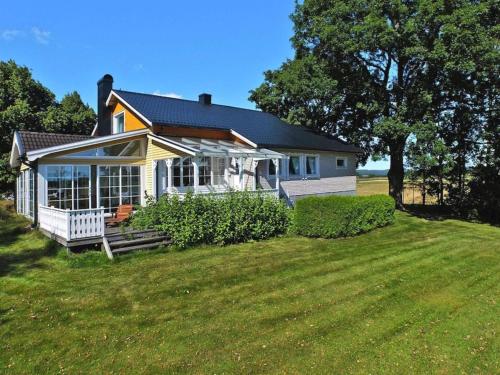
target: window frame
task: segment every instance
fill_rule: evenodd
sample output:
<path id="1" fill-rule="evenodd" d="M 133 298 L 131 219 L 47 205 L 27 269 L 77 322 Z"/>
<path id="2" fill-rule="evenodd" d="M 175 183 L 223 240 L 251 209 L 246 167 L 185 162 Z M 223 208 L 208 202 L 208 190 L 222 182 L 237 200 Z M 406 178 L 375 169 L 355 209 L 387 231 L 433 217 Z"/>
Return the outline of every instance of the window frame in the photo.
<path id="1" fill-rule="evenodd" d="M 112 134 L 120 134 L 125 132 L 125 118 L 126 114 L 125 110 L 124 110 L 114 114 L 113 115 Z M 117 131 L 117 119 L 122 116 L 123 116 L 123 128 L 121 132 Z"/>
<path id="2" fill-rule="evenodd" d="M 195 166 L 193 164 L 193 157 L 191 156 L 182 157 L 178 157 L 169 158 L 172 159 L 172 165 L 171 169 L 172 177 L 172 188 L 177 189 L 194 188 L 195 184 L 194 184 L 194 180 L 195 176 L 194 171 Z M 184 185 L 184 167 L 188 167 L 183 165 L 186 159 L 190 159 L 191 162 L 189 167 L 187 168 L 192 168 L 193 172 L 192 176 L 189 177 L 192 178 L 193 184 L 193 185 Z M 179 159 L 179 186 L 176 186 L 174 182 L 174 161 L 175 159 Z"/>
<path id="3" fill-rule="evenodd" d="M 122 167 L 137 167 L 139 170 L 139 201 L 139 205 L 143 205 L 143 198 L 142 193 L 144 184 L 143 183 L 143 176 L 144 174 L 142 165 L 132 164 L 97 164 L 96 167 L 96 203 L 97 207 L 105 207 L 105 214 L 113 213 L 111 203 L 108 208 L 100 205 L 101 198 L 100 167 L 119 167 L 119 176 L 118 174 L 119 183 L 118 187 L 119 191 L 119 205 L 123 204 L 123 196 L 122 191 L 123 187 L 122 178 Z M 113 197 L 109 195 L 102 198 L 107 198 L 109 199 Z M 130 184 L 127 186 L 136 186 Z M 104 177 L 110 177 L 109 175 Z M 132 195 L 128 196 L 132 198 Z"/>
<path id="4" fill-rule="evenodd" d="M 85 210 L 92 209 L 92 169 L 90 164 L 48 164 L 44 166 L 44 199 L 47 207 L 50 207 L 48 190 L 48 169 L 51 167 L 71 167 L 71 210 L 74 211 Z M 75 179 L 74 177 L 75 167 L 87 167 L 89 172 L 88 199 L 88 208 L 78 209 L 75 208 L 75 200 L 83 200 L 81 199 L 75 199 L 75 190 L 81 188 L 75 188 Z"/>
<path id="5" fill-rule="evenodd" d="M 304 154 L 304 175 L 307 177 L 319 177 L 320 175 L 320 155 L 318 154 Z M 307 172 L 307 159 L 312 157 L 313 159 L 314 157 L 315 167 L 315 173 L 309 174 Z"/>
<path id="6" fill-rule="evenodd" d="M 304 175 L 303 170 L 302 162 L 303 156 L 303 154 L 289 154 L 288 157 L 286 165 L 287 165 L 287 173 L 288 179 L 300 179 Z M 291 159 L 296 156 L 299 160 L 299 167 L 298 174 L 291 174 L 290 171 L 290 165 Z"/>
<path id="7" fill-rule="evenodd" d="M 343 156 L 336 156 L 335 159 L 335 163 L 336 169 L 340 169 L 343 170 L 347 169 L 347 157 Z M 339 167 L 338 162 L 338 160 L 343 160 L 344 162 L 344 166 Z"/>

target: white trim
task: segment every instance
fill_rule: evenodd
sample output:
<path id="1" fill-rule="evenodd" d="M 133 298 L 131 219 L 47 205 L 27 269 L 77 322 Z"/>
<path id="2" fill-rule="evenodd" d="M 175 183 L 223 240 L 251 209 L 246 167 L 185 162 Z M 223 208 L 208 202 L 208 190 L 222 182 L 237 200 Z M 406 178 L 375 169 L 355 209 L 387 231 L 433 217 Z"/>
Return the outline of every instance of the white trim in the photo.
<path id="1" fill-rule="evenodd" d="M 124 110 L 112 115 L 112 133 L 115 134 L 120 134 L 125 132 L 126 111 Z M 117 119 L 117 118 L 122 115 L 123 115 L 123 130 L 120 132 L 116 131 Z"/>
<path id="2" fill-rule="evenodd" d="M 335 156 L 335 165 L 336 169 L 339 169 L 344 170 L 348 168 L 347 164 L 348 162 L 348 158 L 344 156 Z M 339 160 L 344 160 L 344 165 L 343 167 L 339 167 L 337 163 L 338 161 Z"/>
<path id="3" fill-rule="evenodd" d="M 88 167 L 89 173 L 89 195 L 88 199 L 89 203 L 89 209 L 91 209 L 92 203 L 91 199 L 92 195 L 92 169 L 90 164 L 44 164 L 44 193 L 44 204 L 49 207 L 48 186 L 48 167 L 71 167 L 71 182 L 72 180 L 71 193 L 72 197 L 71 198 L 72 207 L 71 210 L 88 210 L 86 209 L 74 208 L 75 204 L 75 197 L 74 174 L 74 167 Z"/>
<path id="4" fill-rule="evenodd" d="M 91 136 L 95 136 L 97 133 L 98 128 L 98 124 L 97 122 L 94 126 L 93 130 L 92 131 Z"/>
<path id="5" fill-rule="evenodd" d="M 113 95 L 126 105 L 127 107 L 144 121 L 150 126 L 152 126 L 152 122 L 149 120 L 137 110 L 133 107 L 121 97 L 113 90 L 112 89 L 106 101 L 106 106 L 109 106 Z"/>
<path id="6" fill-rule="evenodd" d="M 234 136 L 238 137 L 239 138 L 253 147 L 256 148 L 258 147 L 258 145 L 247 138 L 243 136 L 234 130 L 232 129 L 230 129 L 230 133 Z"/>
<path id="7" fill-rule="evenodd" d="M 98 145 L 102 143 L 129 138 L 140 135 L 144 135 L 149 133 L 149 129 L 140 130 L 109 135 L 71 143 L 62 145 L 54 146 L 37 150 L 32 151 L 27 153 L 28 160 L 32 161 L 56 152 L 67 151 L 75 149 L 82 147 L 89 146 Z"/>
<path id="8" fill-rule="evenodd" d="M 13 142 L 11 150 L 9 163 L 11 167 L 16 167 L 20 165 L 19 157 L 23 155 L 24 153 L 24 148 L 19 134 L 17 130 L 14 133 Z M 14 151 L 16 146 L 17 148 L 18 154 L 16 160 L 14 157 Z"/>

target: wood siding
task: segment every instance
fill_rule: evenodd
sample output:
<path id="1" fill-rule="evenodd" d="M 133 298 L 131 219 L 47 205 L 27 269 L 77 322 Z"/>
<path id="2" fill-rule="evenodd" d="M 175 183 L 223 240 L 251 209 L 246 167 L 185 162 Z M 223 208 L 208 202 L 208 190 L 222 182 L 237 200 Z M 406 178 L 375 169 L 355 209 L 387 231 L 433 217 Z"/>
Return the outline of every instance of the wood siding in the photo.
<path id="1" fill-rule="evenodd" d="M 153 160 L 160 160 L 174 157 L 185 156 L 184 154 L 176 150 L 168 148 L 168 147 L 150 139 L 148 139 L 146 156 L 145 169 L 145 189 L 149 195 L 153 194 Z"/>
<path id="2" fill-rule="evenodd" d="M 144 129 L 148 127 L 146 123 L 145 123 L 131 111 L 119 102 L 112 108 L 112 116 L 113 116 L 121 112 L 125 113 L 124 125 L 125 127 L 125 132 L 137 130 Z"/>
<path id="3" fill-rule="evenodd" d="M 356 176 L 344 176 L 342 177 L 332 177 L 310 180 L 298 180 L 282 181 L 280 184 L 283 191 L 289 199 L 294 200 L 301 196 L 316 195 L 327 195 L 343 193 L 344 194 L 355 194 L 356 190 Z"/>

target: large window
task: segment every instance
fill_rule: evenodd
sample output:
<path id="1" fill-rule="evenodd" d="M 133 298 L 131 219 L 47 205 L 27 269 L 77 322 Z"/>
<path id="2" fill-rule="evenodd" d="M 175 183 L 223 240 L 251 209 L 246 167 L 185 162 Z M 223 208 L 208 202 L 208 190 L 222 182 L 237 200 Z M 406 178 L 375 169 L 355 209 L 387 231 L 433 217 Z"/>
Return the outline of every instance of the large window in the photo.
<path id="1" fill-rule="evenodd" d="M 213 169 L 214 179 L 213 184 L 216 185 L 223 185 L 226 183 L 225 179 L 226 159 L 224 158 L 218 158 L 214 157 L 213 160 Z"/>
<path id="2" fill-rule="evenodd" d="M 276 167 L 273 160 L 268 160 L 268 175 L 271 176 L 275 176 L 276 174 Z"/>
<path id="3" fill-rule="evenodd" d="M 113 117 L 113 133 L 115 134 L 119 133 L 123 133 L 124 131 L 125 113 L 123 112 L 118 114 Z"/>
<path id="4" fill-rule="evenodd" d="M 49 206 L 61 209 L 86 209 L 90 208 L 90 166 L 82 166 L 62 165 L 60 166 L 47 166 L 47 201 Z"/>
<path id="5" fill-rule="evenodd" d="M 210 185 L 211 181 L 211 178 L 210 157 L 203 157 L 201 158 L 200 158 L 198 167 L 199 173 L 199 185 L 201 186 L 206 185 Z"/>
<path id="6" fill-rule="evenodd" d="M 194 186 L 194 169 L 193 162 L 191 157 L 184 158 L 174 158 L 172 163 L 173 185 L 175 187 L 187 187 Z"/>
<path id="7" fill-rule="evenodd" d="M 305 157 L 306 169 L 306 175 L 311 176 L 316 176 L 318 173 L 318 157 L 316 156 L 312 156 L 308 155 Z"/>
<path id="8" fill-rule="evenodd" d="M 115 212 L 119 205 L 126 204 L 139 205 L 141 200 L 140 166 L 99 166 L 98 170 L 99 188 L 99 207 L 105 207 L 107 212 Z"/>
<path id="9" fill-rule="evenodd" d="M 290 156 L 289 159 L 289 175 L 292 176 L 299 176 L 300 174 L 300 156 Z"/>

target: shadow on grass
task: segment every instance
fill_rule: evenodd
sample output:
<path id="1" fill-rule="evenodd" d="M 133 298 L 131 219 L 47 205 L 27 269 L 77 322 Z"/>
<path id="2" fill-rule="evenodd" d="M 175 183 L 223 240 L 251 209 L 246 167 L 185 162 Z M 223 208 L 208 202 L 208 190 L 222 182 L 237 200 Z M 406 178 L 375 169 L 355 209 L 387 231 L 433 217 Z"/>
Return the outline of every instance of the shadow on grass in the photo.
<path id="1" fill-rule="evenodd" d="M 55 256 L 58 252 L 60 248 L 60 245 L 54 241 L 49 241 L 43 248 L 29 249 L 14 253 L 0 253 L 0 277 L 5 276 L 21 276 L 26 272 L 35 269 L 40 269 L 45 267 L 45 265 L 39 262 L 42 258 Z"/>
<path id="2" fill-rule="evenodd" d="M 495 227 L 500 227 L 500 225 L 477 219 L 473 219 L 462 216 L 453 211 L 451 207 L 446 206 L 432 205 L 424 205 L 417 204 L 413 205 L 405 205 L 405 210 L 411 215 L 431 221 L 442 221 L 450 219 L 459 220 L 472 223 L 477 223 L 488 224 Z"/>

